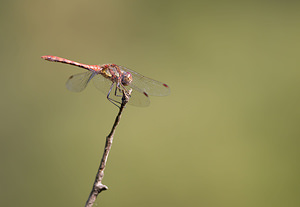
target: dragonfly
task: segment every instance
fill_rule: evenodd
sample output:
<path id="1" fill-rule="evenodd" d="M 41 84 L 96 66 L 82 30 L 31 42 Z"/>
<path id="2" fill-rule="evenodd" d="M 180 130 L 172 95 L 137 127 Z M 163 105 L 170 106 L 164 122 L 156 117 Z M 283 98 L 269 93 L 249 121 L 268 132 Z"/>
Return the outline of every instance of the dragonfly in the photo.
<path id="1" fill-rule="evenodd" d="M 118 107 L 120 107 L 123 92 L 126 92 L 128 95 L 128 91 L 131 90 L 131 92 L 128 104 L 144 107 L 150 105 L 149 95 L 154 96 L 166 96 L 170 94 L 170 89 L 168 85 L 164 83 L 157 81 L 142 75 L 123 66 L 118 65 L 114 64 L 92 65 L 84 64 L 63 58 L 60 57 L 47 55 L 48 56 L 42 56 L 41 58 L 48 61 L 57 62 L 63 63 L 76 66 L 88 70 L 84 72 L 70 76 L 66 83 L 67 89 L 74 92 L 80 92 L 84 90 L 88 84 L 92 79 L 96 88 L 107 95 L 107 99 L 112 103 Z"/>

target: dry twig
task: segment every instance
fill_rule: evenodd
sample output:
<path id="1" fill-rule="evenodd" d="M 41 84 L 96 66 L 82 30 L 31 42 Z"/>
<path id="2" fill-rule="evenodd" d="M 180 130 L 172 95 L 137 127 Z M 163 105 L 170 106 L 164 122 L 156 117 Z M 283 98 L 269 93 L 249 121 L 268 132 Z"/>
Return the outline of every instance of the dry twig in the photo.
<path id="1" fill-rule="evenodd" d="M 110 133 L 106 138 L 106 142 L 103 155 L 100 164 L 93 186 L 92 190 L 86 203 L 85 207 L 92 207 L 99 193 L 100 193 L 104 190 L 107 190 L 108 188 L 106 185 L 102 184 L 102 180 L 104 176 L 104 172 L 109 152 L 110 152 L 111 146 L 113 141 L 113 137 L 115 132 L 116 127 L 119 123 L 123 109 L 129 100 L 130 95 L 131 91 L 128 93 L 123 90 L 123 94 L 122 101 L 118 114 L 113 125 L 112 129 Z"/>

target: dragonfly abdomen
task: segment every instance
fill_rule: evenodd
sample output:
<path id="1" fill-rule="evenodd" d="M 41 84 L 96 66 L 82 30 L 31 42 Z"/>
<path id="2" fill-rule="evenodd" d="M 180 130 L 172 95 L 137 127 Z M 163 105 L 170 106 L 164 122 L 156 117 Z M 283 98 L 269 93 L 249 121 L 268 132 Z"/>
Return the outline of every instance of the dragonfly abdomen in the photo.
<path id="1" fill-rule="evenodd" d="M 41 58 L 46 60 L 54 62 L 58 62 L 72 65 L 83 68 L 89 70 L 94 71 L 99 73 L 99 72 L 101 69 L 101 67 L 97 65 L 89 65 L 80 63 L 63 58 L 55 56 L 42 56 Z"/>

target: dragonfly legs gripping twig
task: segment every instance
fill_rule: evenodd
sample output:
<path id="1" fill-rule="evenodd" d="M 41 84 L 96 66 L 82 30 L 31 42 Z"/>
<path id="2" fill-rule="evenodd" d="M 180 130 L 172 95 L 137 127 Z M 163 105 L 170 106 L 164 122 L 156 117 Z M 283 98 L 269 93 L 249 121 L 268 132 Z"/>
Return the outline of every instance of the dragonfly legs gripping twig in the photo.
<path id="1" fill-rule="evenodd" d="M 131 90 L 128 91 L 125 87 L 121 84 L 112 83 L 112 84 L 107 95 L 107 99 L 112 103 L 119 108 L 120 108 L 122 103 L 114 99 L 110 97 L 111 92 L 115 84 L 116 84 L 116 86 L 114 94 L 117 97 L 122 97 L 122 102 L 123 102 L 124 95 L 123 92 L 130 98 Z M 123 89 L 120 88 L 120 84 L 121 85 Z M 122 95 L 120 94 L 118 94 L 118 92 L 122 93 Z"/>

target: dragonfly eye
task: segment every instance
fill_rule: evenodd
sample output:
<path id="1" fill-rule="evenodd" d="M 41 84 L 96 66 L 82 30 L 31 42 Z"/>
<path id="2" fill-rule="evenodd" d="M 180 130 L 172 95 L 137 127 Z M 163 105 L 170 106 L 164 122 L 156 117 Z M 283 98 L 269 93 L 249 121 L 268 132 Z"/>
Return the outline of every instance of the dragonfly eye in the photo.
<path id="1" fill-rule="evenodd" d="M 127 72 L 123 72 L 122 77 L 122 84 L 125 86 L 129 85 L 132 81 L 132 77 L 131 73 Z"/>

